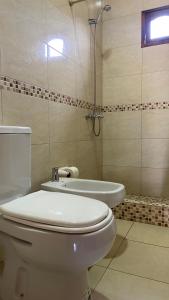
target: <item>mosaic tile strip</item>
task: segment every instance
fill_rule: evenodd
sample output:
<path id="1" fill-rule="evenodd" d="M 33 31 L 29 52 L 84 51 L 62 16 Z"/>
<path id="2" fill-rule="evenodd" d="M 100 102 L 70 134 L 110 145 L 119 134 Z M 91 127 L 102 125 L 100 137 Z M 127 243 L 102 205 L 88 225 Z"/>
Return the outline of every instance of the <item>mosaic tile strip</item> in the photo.
<path id="1" fill-rule="evenodd" d="M 80 108 L 82 108 L 91 110 L 95 107 L 92 103 L 79 99 L 74 98 L 67 95 L 62 94 L 54 92 L 44 88 L 36 86 L 30 83 L 24 82 L 20 80 L 14 79 L 8 76 L 3 76 L 3 74 L 0 78 L 0 87 L 13 92 L 22 94 L 34 97 L 37 97 L 43 100 L 54 101 L 52 102 L 60 103 Z M 151 110 L 164 109 L 169 109 L 169 101 L 165 101 L 161 102 L 157 101 L 153 101 L 151 102 L 144 103 L 128 104 L 114 105 L 102 106 L 97 106 L 96 109 L 103 112 L 116 112 L 137 111 Z"/>
<path id="2" fill-rule="evenodd" d="M 116 218 L 123 219 L 130 221 L 132 221 L 144 223 L 161 226 L 169 227 L 169 199 L 156 198 L 128 195 L 130 196 L 127 196 L 124 202 L 118 206 L 113 210 L 116 217 Z"/>
<path id="3" fill-rule="evenodd" d="M 115 105 L 103 106 L 102 110 L 104 111 L 102 112 L 117 112 L 134 111 L 139 111 L 150 110 L 165 109 L 169 109 L 169 101 L 156 102 L 152 101 L 152 102 L 143 103 L 133 104 L 127 104 Z"/>
<path id="4" fill-rule="evenodd" d="M 83 100 L 77 99 L 74 98 L 69 96 L 54 92 L 47 89 L 43 88 L 18 80 L 5 76 L 1 76 L 0 79 L 0 84 L 1 88 L 10 91 L 17 93 L 26 95 L 39 98 L 43 100 L 47 100 L 72 106 L 87 109 L 93 109 L 94 105 L 90 103 Z M 98 111 L 99 110 L 103 110 L 101 106 L 97 106 Z"/>

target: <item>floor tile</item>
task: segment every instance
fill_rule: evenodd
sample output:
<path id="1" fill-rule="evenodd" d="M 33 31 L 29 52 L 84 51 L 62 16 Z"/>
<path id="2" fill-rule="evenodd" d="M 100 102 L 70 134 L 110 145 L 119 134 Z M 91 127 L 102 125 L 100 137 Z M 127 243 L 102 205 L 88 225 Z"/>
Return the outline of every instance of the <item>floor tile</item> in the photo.
<path id="1" fill-rule="evenodd" d="M 112 269 L 128 273 L 156 280 L 169 283 L 169 248 L 165 248 L 147 244 L 136 242 L 130 241 L 126 239 L 122 243 L 116 255 L 113 259 L 110 266 Z"/>
<path id="2" fill-rule="evenodd" d="M 112 248 L 106 257 L 97 263 L 98 266 L 107 267 L 110 263 L 112 259 L 116 253 L 118 249 L 121 244 L 127 233 L 131 227 L 133 223 L 133 222 L 128 221 L 124 220 L 116 220 L 117 230 L 117 234 L 115 242 L 113 243 Z"/>
<path id="3" fill-rule="evenodd" d="M 141 223 L 134 223 L 134 224 L 131 229 L 127 235 L 127 239 L 131 240 L 138 241 L 145 243 L 162 246 L 167 247 L 169 247 L 169 228 L 152 225 Z"/>
<path id="4" fill-rule="evenodd" d="M 97 266 L 95 266 L 91 268 L 88 273 L 88 278 L 89 284 L 91 289 L 94 289 L 102 277 L 106 270 L 105 268 Z"/>
<path id="5" fill-rule="evenodd" d="M 130 229 L 133 223 L 134 222 L 124 220 L 116 219 L 117 230 L 117 234 L 123 236 L 124 238 Z"/>
<path id="6" fill-rule="evenodd" d="M 108 269 L 98 285 L 93 295 L 93 300 L 167 300 L 169 296 L 169 285 L 167 284 L 154 281 L 143 278 L 137 277 Z"/>

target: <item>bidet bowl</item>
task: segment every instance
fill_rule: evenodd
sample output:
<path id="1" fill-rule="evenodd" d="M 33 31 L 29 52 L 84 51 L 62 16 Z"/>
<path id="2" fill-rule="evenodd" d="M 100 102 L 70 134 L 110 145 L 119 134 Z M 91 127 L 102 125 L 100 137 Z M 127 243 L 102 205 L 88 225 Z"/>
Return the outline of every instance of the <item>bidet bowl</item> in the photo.
<path id="1" fill-rule="evenodd" d="M 125 189 L 124 185 L 117 183 L 104 181 L 92 180 L 69 178 L 61 178 L 59 182 L 54 182 L 50 181 L 42 184 L 41 187 L 44 191 L 45 190 L 53 192 L 58 192 L 69 193 L 82 196 L 88 197 L 99 200 L 104 202 L 111 208 L 113 208 L 120 204 L 124 199 L 125 195 Z"/>

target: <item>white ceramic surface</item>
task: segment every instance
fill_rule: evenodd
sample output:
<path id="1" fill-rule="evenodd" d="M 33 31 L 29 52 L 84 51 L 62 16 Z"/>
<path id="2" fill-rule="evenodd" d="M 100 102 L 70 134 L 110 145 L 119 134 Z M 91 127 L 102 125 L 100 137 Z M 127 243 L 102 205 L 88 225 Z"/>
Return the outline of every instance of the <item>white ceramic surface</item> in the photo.
<path id="1" fill-rule="evenodd" d="M 0 205 L 11 200 L 24 195 L 30 192 L 31 184 L 31 146 L 30 148 L 31 142 L 31 129 L 28 127 L 1 126 L 0 126 Z"/>
<path id="2" fill-rule="evenodd" d="M 41 188 L 48 191 L 59 192 L 68 193 L 83 196 L 88 197 L 102 201 L 107 204 L 110 208 L 114 208 L 115 207 L 123 201 L 125 196 L 125 189 L 124 185 L 117 183 L 101 181 L 93 180 L 77 179 L 73 179 L 61 178 L 59 182 L 54 182 L 50 181 L 45 183 L 41 185 Z"/>
<path id="3" fill-rule="evenodd" d="M 42 224 L 40 228 L 53 229 L 52 231 L 72 233 L 74 232 L 79 233 L 90 232 L 98 230 L 104 227 L 110 221 L 112 217 L 112 213 L 108 206 L 102 202 L 88 198 L 74 195 L 70 194 L 58 193 L 53 193 L 45 191 L 38 191 L 38 192 L 21 197 L 6 204 L 0 206 L 0 211 L 5 218 L 12 220 L 17 220 L 18 223 L 24 224 L 28 224 L 28 222 L 32 222 L 33 227 L 39 228 L 38 223 Z M 41 227 L 43 223 L 45 226 Z"/>
<path id="4" fill-rule="evenodd" d="M 60 300 L 88 300 L 90 292 L 87 280 L 87 273 L 88 267 L 94 264 L 108 253 L 111 248 L 116 235 L 116 229 L 115 220 L 111 210 L 105 204 L 95 200 L 61 193 L 53 193 L 45 191 L 41 191 L 22 197 L 28 193 L 31 186 L 31 140 L 30 136 L 31 130 L 18 127 L 0 127 L 0 245 L 4 254 L 4 264 L 5 268 L 0 273 L 0 298 L 5 300 L 18 299 L 35 300 L 40 299 L 42 300 L 58 298 Z"/>

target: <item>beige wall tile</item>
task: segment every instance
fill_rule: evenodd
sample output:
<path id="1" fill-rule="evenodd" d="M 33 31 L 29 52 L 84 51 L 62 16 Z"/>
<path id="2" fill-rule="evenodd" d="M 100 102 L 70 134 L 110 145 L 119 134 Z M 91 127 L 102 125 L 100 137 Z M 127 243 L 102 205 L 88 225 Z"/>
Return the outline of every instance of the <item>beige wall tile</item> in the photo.
<path id="1" fill-rule="evenodd" d="M 118 112 L 114 113 L 107 113 L 104 115 L 105 117 L 103 121 L 103 133 L 104 139 L 118 139 L 125 138 L 127 139 L 132 138 L 132 139 L 141 137 L 141 112 Z"/>
<path id="2" fill-rule="evenodd" d="M 78 164 L 80 172 L 80 178 L 92 179 L 93 178 L 100 179 L 100 171 L 99 164 L 100 152 L 100 148 L 97 142 L 95 141 L 79 141 L 78 144 Z"/>
<path id="3" fill-rule="evenodd" d="M 49 167 L 49 144 L 44 144 L 42 145 L 33 145 L 32 148 L 32 191 L 39 190 L 40 188 L 40 184 L 45 182 L 49 180 L 51 173 L 51 171 Z"/>
<path id="4" fill-rule="evenodd" d="M 154 138 L 169 138 L 169 111 L 167 108 L 166 110 L 162 110 L 146 111 L 142 112 L 142 137 L 145 138 L 149 139 Z"/>
<path id="5" fill-rule="evenodd" d="M 73 7 L 73 12 L 75 19 L 74 18 L 75 23 L 76 37 L 76 41 L 77 59 L 78 61 L 81 65 L 86 67 L 90 69 L 91 58 L 92 58 L 90 50 L 92 49 L 92 37 L 91 33 L 90 28 L 87 21 L 89 17 L 89 11 L 87 7 L 85 2 L 78 4 Z M 91 39 L 91 44 L 90 41 L 90 37 Z"/>
<path id="6" fill-rule="evenodd" d="M 68 1 L 52 0 L 39 0 L 35 1 L 31 0 L 24 4 L 19 1 L 13 1 L 8 0 L 0 2 L 0 41 L 1 47 L 0 52 L 1 58 L 0 71 L 5 75 L 38 85 L 75 98 L 79 98 L 93 103 L 93 35 L 88 24 L 88 20 L 89 16 L 96 16 L 97 10 L 95 0 L 91 6 L 91 3 L 84 2 L 70 9 Z M 40 99 L 14 93 L 3 90 L 2 107 L 0 102 L 0 124 L 9 125 L 30 126 L 33 132 L 32 137 L 33 150 L 32 157 L 32 172 L 33 190 L 39 189 L 40 183 L 47 180 L 51 171 L 51 167 L 55 165 L 66 164 L 81 165 L 81 173 L 83 177 L 97 178 L 101 178 L 102 174 L 102 149 L 101 136 L 97 141 L 92 132 L 91 124 L 84 119 L 85 111 L 74 107 L 56 103 L 49 103 Z M 96 37 L 97 43 L 97 104 L 102 104 L 102 85 L 101 28 L 101 23 L 97 29 L 97 33 Z M 51 47 L 46 51 L 48 42 L 58 38 L 63 39 L 64 46 L 62 56 L 58 55 L 57 47 L 56 47 L 53 58 L 50 54 Z M 90 157 L 89 161 L 86 165 L 86 153 Z"/>
<path id="7" fill-rule="evenodd" d="M 123 17 L 112 19 L 103 23 L 103 51 L 105 51 L 110 48 L 113 48 L 127 46 L 137 44 L 141 43 L 140 42 L 140 31 L 141 29 L 140 14 L 135 14 L 137 15 L 131 15 Z"/>
<path id="8" fill-rule="evenodd" d="M 2 90 L 3 112 L 3 125 L 23 126 L 27 126 L 31 127 L 32 131 L 32 144 L 36 144 L 49 143 L 48 117 L 48 101 L 43 101 L 39 99 L 19 94 L 6 91 Z"/>
<path id="9" fill-rule="evenodd" d="M 110 12 L 104 15 L 104 20 L 110 19 L 116 17 L 130 15 L 141 12 L 142 8 L 142 0 L 109 0 L 108 3 L 111 4 L 112 8 Z"/>
<path id="10" fill-rule="evenodd" d="M 142 142 L 142 167 L 155 168 L 169 168 L 169 139 L 143 139 Z"/>
<path id="11" fill-rule="evenodd" d="M 167 5 L 166 0 L 121 1 L 107 1 L 113 8 L 110 13 L 105 14 L 103 25 L 103 105 L 133 104 L 149 102 L 166 101 L 169 97 L 169 90 L 168 86 L 169 78 L 169 47 L 167 44 L 141 49 L 140 45 L 141 27 L 141 10 Z M 140 116 L 139 112 L 106 113 L 103 123 L 103 177 L 110 181 L 112 174 L 111 166 L 117 167 L 117 179 L 126 183 L 129 192 L 139 193 L 142 184 L 142 193 L 157 196 L 168 195 L 168 173 L 164 169 L 169 167 L 168 159 L 169 155 L 168 149 L 169 149 L 168 141 L 163 139 L 169 139 L 168 110 L 156 110 L 152 111 L 143 111 Z M 122 167 L 137 167 L 141 165 L 135 163 L 140 160 L 142 156 L 142 162 L 141 167 L 135 180 L 134 176 L 130 176 L 130 181 L 127 177 L 127 171 L 122 174 Z M 116 141 L 115 139 L 125 139 L 140 138 L 140 134 L 143 139 L 141 146 L 133 147 L 134 151 L 130 149 L 129 142 Z M 153 179 L 157 186 L 153 189 Z M 142 183 L 141 180 L 141 171 L 142 173 Z"/>
<path id="12" fill-rule="evenodd" d="M 109 75 L 105 72 L 104 76 L 103 77 L 103 104 L 105 105 L 109 105 L 128 104 L 137 103 L 141 102 L 141 75 L 134 75 L 130 76 L 118 77 L 115 78 L 111 76 L 106 76 Z"/>
<path id="13" fill-rule="evenodd" d="M 141 191 L 142 195 L 148 196 L 163 197 L 168 197 L 169 195 L 169 184 L 168 186 L 169 178 L 169 169 L 151 168 L 142 168 L 141 185 Z"/>
<path id="14" fill-rule="evenodd" d="M 82 66 L 79 64 L 75 64 L 76 71 L 75 69 L 76 77 L 76 97 L 80 99 L 83 99 L 91 103 L 93 102 L 93 98 L 92 87 L 93 79 L 92 74 L 89 69 L 89 68 Z"/>
<path id="15" fill-rule="evenodd" d="M 110 266 L 110 268 L 127 273 L 159 281 L 169 283 L 169 253 L 168 248 L 159 247 L 157 246 L 135 242 L 129 241 L 124 241 L 120 247 L 119 252 L 114 258 Z"/>
<path id="16" fill-rule="evenodd" d="M 164 71 L 162 72 L 158 72 L 143 74 L 142 81 L 142 101 L 145 102 L 150 102 L 165 101 L 169 99 L 169 88 L 168 84 L 169 80 L 169 73 L 168 71 Z"/>
<path id="17" fill-rule="evenodd" d="M 50 146 L 50 167 L 52 168 L 56 166 L 62 167 L 60 166 L 76 166 L 77 164 L 77 143 L 68 142 L 64 142 L 62 143 L 51 143 Z"/>
<path id="18" fill-rule="evenodd" d="M 104 140 L 103 151 L 103 164 L 106 165 L 121 166 L 126 167 L 128 166 L 133 167 L 139 167 L 141 162 L 141 145 L 140 140 L 136 139 L 125 139 L 121 140 L 115 139 L 117 140 Z"/>
<path id="19" fill-rule="evenodd" d="M 156 72 L 160 71 L 169 70 L 169 62 L 168 58 L 169 54 L 169 45 L 167 44 L 163 44 L 165 45 L 160 45 L 152 47 L 148 47 L 143 49 L 143 73 Z"/>
<path id="20" fill-rule="evenodd" d="M 30 82 L 39 85 L 47 87 L 47 59 L 45 56 L 44 38 L 43 34 L 44 24 L 43 8 L 42 1 L 38 0 L 34 3 L 30 1 L 26 4 L 22 2 L 14 1 L 11 5 L 11 1 L 7 0 L 8 1 L 1 1 L 0 6 L 0 20 L 1 18 L 0 35 L 1 49 L 2 53 L 1 70 L 4 74 L 21 80 Z"/>
<path id="21" fill-rule="evenodd" d="M 45 5 L 44 4 L 45 16 L 45 35 L 44 39 L 46 43 L 47 43 L 54 39 L 58 38 L 62 40 L 63 40 L 63 55 L 72 59 L 75 59 L 76 52 L 75 35 L 73 20 L 71 11 L 67 1 L 67 5 L 63 5 L 59 7 L 53 3 L 55 1 L 44 1 Z M 57 50 L 57 44 L 55 49 Z"/>
<path id="22" fill-rule="evenodd" d="M 75 63 L 68 59 L 63 56 L 58 56 L 54 57 L 48 57 L 48 81 L 49 89 L 54 91 L 58 93 L 64 94 L 73 97 L 75 97 L 76 93 L 75 84 L 76 80 L 75 67 Z M 56 54 L 58 53 L 57 52 L 53 50 Z"/>
<path id="23" fill-rule="evenodd" d="M 144 298 L 146 300 L 150 299 L 157 300 L 163 300 L 167 299 L 169 291 L 169 286 L 166 284 L 146 279 L 147 278 L 142 278 L 128 274 L 126 274 L 113 270 L 107 269 L 106 273 L 100 282 L 95 291 L 93 296 L 93 300 L 112 300 L 112 299 L 141 300 Z M 137 259 L 140 261 L 140 258 Z"/>
<path id="24" fill-rule="evenodd" d="M 103 165 L 103 180 L 104 180 L 121 183 L 125 185 L 126 191 L 129 194 L 139 194 L 141 190 L 141 181 L 140 183 L 141 177 L 141 168 L 131 167 L 123 167 L 111 166 L 107 166 Z"/>
<path id="25" fill-rule="evenodd" d="M 79 140 L 91 140 L 94 138 L 93 127 L 92 129 L 92 124 L 91 120 L 86 120 L 86 118 L 85 118 L 89 113 L 89 111 L 85 109 L 83 110 L 84 109 L 81 110 L 80 109 L 78 113 L 79 119 L 78 136 Z"/>
<path id="26" fill-rule="evenodd" d="M 150 9 L 162 6 L 168 5 L 168 0 L 143 0 L 143 7 L 146 11 L 146 9 Z"/>
<path id="27" fill-rule="evenodd" d="M 137 46 L 133 46 L 125 47 L 110 49 L 104 52 L 103 55 L 103 76 L 110 76 L 114 77 L 128 75 L 136 74 L 140 74 L 141 72 L 141 59 L 142 61 L 141 53 L 141 49 L 139 45 Z"/>
<path id="28" fill-rule="evenodd" d="M 68 5 L 68 1 L 66 0 L 50 0 L 51 4 L 52 3 L 57 7 Z"/>
<path id="29" fill-rule="evenodd" d="M 49 116 L 50 136 L 50 140 L 52 143 L 55 142 L 67 142 L 74 141 L 78 140 L 78 130 L 79 126 L 78 121 L 78 109 L 73 107 L 61 104 L 56 104 L 51 102 L 49 105 Z"/>

